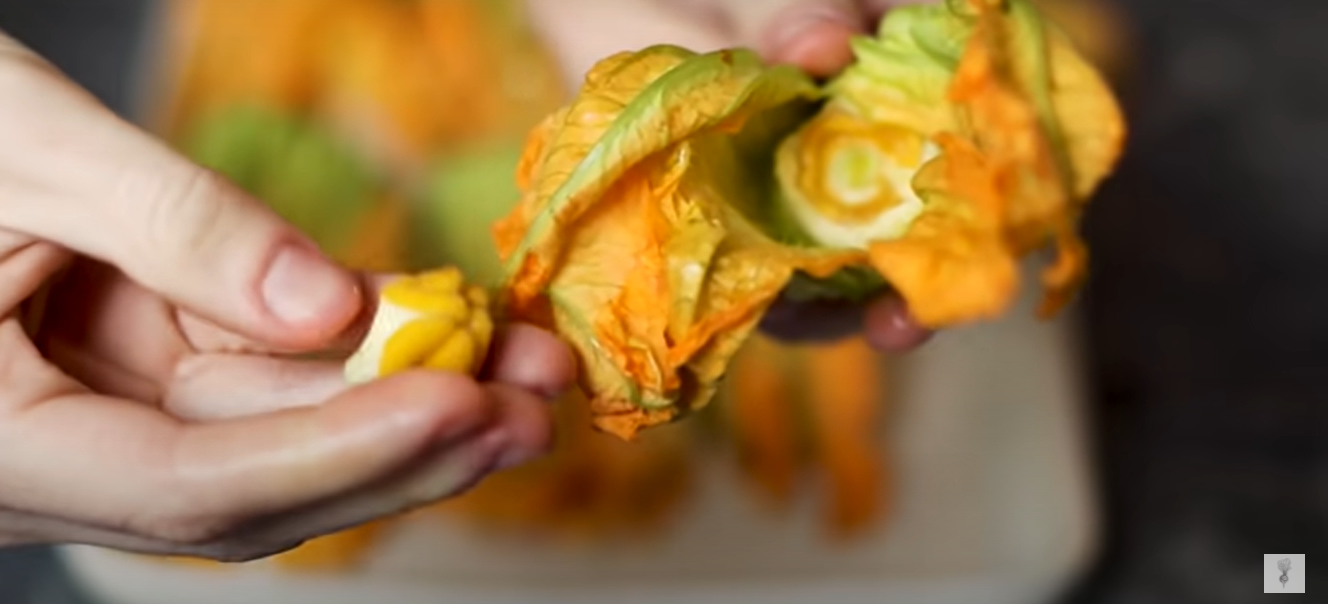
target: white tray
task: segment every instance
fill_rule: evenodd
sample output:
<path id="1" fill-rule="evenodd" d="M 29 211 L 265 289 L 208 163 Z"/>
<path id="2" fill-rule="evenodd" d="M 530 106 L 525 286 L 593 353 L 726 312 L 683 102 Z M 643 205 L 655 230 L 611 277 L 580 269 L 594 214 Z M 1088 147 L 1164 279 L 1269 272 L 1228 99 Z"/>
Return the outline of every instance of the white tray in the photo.
<path id="1" fill-rule="evenodd" d="M 296 577 L 276 573 L 259 563 L 237 573 L 178 567 L 92 548 L 72 547 L 62 551 L 72 572 L 90 592 L 111 604 L 363 604 L 370 601 L 395 604 L 648 603 L 652 602 L 799 604 L 811 602 L 917 604 L 1034 604 L 1048 601 L 1081 571 L 1096 547 L 1096 521 L 1081 428 L 1078 354 L 1064 323 L 1036 323 L 1027 301 L 1005 321 L 946 333 L 896 367 L 898 411 L 892 445 L 898 476 L 895 516 L 879 533 L 842 548 L 821 541 L 813 488 L 791 517 L 768 517 L 738 483 L 735 469 L 717 460 L 702 478 L 700 490 L 676 528 L 659 540 L 639 545 L 576 549 L 472 534 L 464 526 L 445 526 L 433 517 L 390 538 L 365 574 L 354 577 Z"/>

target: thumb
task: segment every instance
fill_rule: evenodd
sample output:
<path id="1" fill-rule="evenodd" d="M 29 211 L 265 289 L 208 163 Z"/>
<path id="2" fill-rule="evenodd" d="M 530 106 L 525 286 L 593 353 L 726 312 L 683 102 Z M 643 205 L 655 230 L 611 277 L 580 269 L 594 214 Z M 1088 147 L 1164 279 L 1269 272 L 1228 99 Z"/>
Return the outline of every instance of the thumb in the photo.
<path id="1" fill-rule="evenodd" d="M 756 49 L 767 61 L 794 65 L 816 76 L 827 77 L 839 72 L 853 60 L 849 41 L 851 37 L 867 32 L 867 19 L 855 0 L 773 0 L 762 2 L 747 0 L 720 0 L 732 27 L 742 43 Z"/>
<path id="2" fill-rule="evenodd" d="M 709 7 L 694 7 L 682 0 L 617 0 L 610 2 L 599 0 L 527 0 L 524 4 L 534 26 L 557 61 L 570 90 L 577 90 L 587 72 L 599 61 L 617 52 L 635 50 L 654 44 L 670 43 L 701 52 L 715 50 L 732 45 L 729 36 L 713 27 L 708 27 L 698 15 L 709 15 Z"/>
<path id="3" fill-rule="evenodd" d="M 296 348 L 321 347 L 348 326 L 362 308 L 361 284 L 351 272 L 333 262 L 311 241 L 266 206 L 219 175 L 177 158 L 174 166 L 124 175 L 122 196 L 116 200 L 125 222 L 120 233 L 88 245 L 138 282 L 211 321 L 273 345 Z M 163 161 L 157 166 L 169 166 L 171 162 Z"/>
<path id="4" fill-rule="evenodd" d="M 132 279 L 210 321 L 281 348 L 315 348 L 350 324 L 362 305 L 356 278 L 324 257 L 314 244 L 262 203 L 217 174 L 196 165 L 117 116 L 43 62 L 6 60 L 0 55 L 0 139 L 7 143 L 0 147 L 0 225 L 57 243 L 114 265 Z"/>

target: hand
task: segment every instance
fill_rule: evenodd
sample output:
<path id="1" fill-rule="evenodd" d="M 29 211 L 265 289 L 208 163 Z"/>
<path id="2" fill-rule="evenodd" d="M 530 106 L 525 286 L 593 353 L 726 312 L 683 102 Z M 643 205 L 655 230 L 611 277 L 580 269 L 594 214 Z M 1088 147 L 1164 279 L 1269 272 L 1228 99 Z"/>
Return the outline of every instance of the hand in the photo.
<path id="1" fill-rule="evenodd" d="M 828 78 L 847 66 L 853 59 L 848 41 L 854 36 L 870 33 L 890 7 L 929 0 L 526 0 L 535 23 L 558 59 L 570 89 L 575 90 L 586 72 L 599 60 L 614 53 L 660 43 L 673 43 L 699 52 L 743 45 L 757 50 L 770 62 L 793 64 L 814 75 Z M 861 332 L 878 350 L 900 352 L 912 350 L 927 341 L 932 334 L 912 320 L 904 303 L 896 296 L 887 295 L 865 306 L 830 303 L 800 304 L 778 303 L 767 316 L 762 326 L 768 333 L 787 340 L 828 339 Z"/>
<path id="2" fill-rule="evenodd" d="M 343 385 L 340 362 L 309 357 L 349 352 L 366 326 L 380 278 L 354 275 L 325 260 L 317 248 L 261 203 L 121 120 L 22 46 L 0 35 L 0 545 L 41 542 L 87 543 L 146 553 L 242 560 L 278 553 L 310 538 L 457 494 L 493 469 L 517 464 L 543 453 L 550 443 L 549 399 L 571 384 L 571 352 L 551 335 L 529 327 L 515 326 L 499 337 L 486 383 L 438 372 L 412 372 L 351 389 Z"/>

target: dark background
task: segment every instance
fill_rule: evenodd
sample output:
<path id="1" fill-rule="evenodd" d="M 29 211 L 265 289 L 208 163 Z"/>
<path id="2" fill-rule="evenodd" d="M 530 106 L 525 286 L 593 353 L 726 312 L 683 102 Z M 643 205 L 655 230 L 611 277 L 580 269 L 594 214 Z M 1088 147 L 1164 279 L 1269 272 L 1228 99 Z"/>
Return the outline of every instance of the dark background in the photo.
<path id="1" fill-rule="evenodd" d="M 1323 385 L 1328 364 L 1328 0 L 1117 0 L 1132 20 L 1139 59 L 1123 90 L 1133 126 L 1130 147 L 1121 170 L 1094 203 L 1086 227 L 1094 253 L 1092 281 L 1084 303 L 1095 381 L 1095 438 L 1107 508 L 1106 547 L 1099 564 L 1065 604 L 1223 604 L 1262 601 L 1263 553 L 1306 553 L 1309 590 L 1327 589 L 1328 542 L 1328 414 Z M 131 98 L 130 70 L 145 2 L 136 0 L 0 0 L 0 26 L 43 54 L 113 107 L 124 111 Z M 49 551 L 33 549 L 0 553 L 0 604 L 86 604 L 68 585 Z"/>

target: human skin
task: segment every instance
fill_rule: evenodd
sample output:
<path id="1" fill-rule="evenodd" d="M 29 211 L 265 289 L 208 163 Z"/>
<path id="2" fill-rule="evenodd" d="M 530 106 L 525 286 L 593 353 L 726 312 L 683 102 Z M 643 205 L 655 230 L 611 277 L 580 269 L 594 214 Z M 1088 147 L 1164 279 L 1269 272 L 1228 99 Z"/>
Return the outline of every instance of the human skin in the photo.
<path id="1" fill-rule="evenodd" d="M 353 273 L 325 259 L 314 244 L 254 198 L 115 115 L 25 47 L 0 33 L 0 546 L 28 543 L 86 543 L 145 553 L 244 561 L 285 551 L 308 539 L 457 495 L 494 470 L 521 464 L 547 451 L 552 438 L 548 401 L 570 386 L 575 370 L 570 350 L 551 334 L 527 325 L 510 326 L 498 336 L 492 362 L 478 379 L 441 372 L 409 372 L 353 388 L 343 381 L 339 356 L 355 348 L 372 314 L 376 291 L 390 276 Z M 827 76 L 848 62 L 847 37 L 862 30 L 883 6 L 827 0 L 797 2 L 531 0 L 532 8 L 569 74 L 627 42 L 671 41 L 700 49 L 745 43 L 769 56 Z M 855 324 L 882 350 L 909 350 L 927 339 L 896 298 L 870 304 Z M 773 315 L 805 327 L 789 338 L 835 335 L 815 317 L 845 314 L 784 307 Z M 576 15 L 629 18 L 590 37 Z"/>
<path id="2" fill-rule="evenodd" d="M 353 388 L 344 383 L 339 356 L 356 346 L 386 275 L 355 274 L 326 260 L 316 246 L 262 204 L 219 176 L 200 168 L 109 111 L 40 58 L 7 37 L 0 37 L 0 414 L 0 545 L 51 542 L 95 544 L 139 552 L 245 560 L 281 552 L 313 537 L 458 494 L 494 469 L 519 464 L 545 452 L 551 440 L 549 400 L 570 385 L 575 368 L 569 349 L 550 333 L 517 324 L 500 335 L 489 371 L 481 380 L 440 372 L 411 372 Z M 292 357 L 317 352 L 326 360 Z"/>

